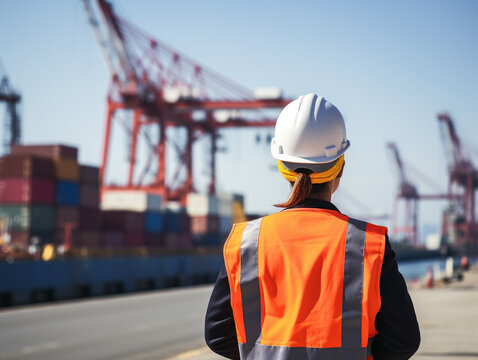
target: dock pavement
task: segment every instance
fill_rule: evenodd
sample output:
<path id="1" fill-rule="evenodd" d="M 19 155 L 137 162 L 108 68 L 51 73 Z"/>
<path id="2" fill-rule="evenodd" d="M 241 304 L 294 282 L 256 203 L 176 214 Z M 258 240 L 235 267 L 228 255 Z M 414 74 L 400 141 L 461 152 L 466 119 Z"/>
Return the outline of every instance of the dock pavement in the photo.
<path id="1" fill-rule="evenodd" d="M 464 279 L 446 284 L 436 284 L 432 289 L 417 285 L 410 290 L 420 326 L 422 339 L 419 351 L 411 358 L 419 360 L 453 360 L 478 359 L 478 265 L 464 273 Z M 205 345 L 203 347 L 176 355 L 166 360 L 215 360 L 224 358 L 213 353 Z"/>

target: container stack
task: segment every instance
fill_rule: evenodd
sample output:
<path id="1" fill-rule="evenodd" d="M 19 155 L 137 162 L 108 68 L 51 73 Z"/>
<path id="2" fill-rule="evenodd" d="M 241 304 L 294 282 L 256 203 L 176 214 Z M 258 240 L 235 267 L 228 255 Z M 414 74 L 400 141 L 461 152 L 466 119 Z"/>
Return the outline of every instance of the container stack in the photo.
<path id="1" fill-rule="evenodd" d="M 91 248 L 100 248 L 103 242 L 102 231 L 102 213 L 99 208 L 100 187 L 99 180 L 99 168 L 92 166 L 80 165 L 79 192 L 78 243 L 80 247 Z"/>
<path id="2" fill-rule="evenodd" d="M 0 158 L 0 229 L 2 237 L 2 242 L 10 243 L 14 253 L 26 254 L 31 244 L 42 244 L 51 242 L 54 235 L 54 209 L 53 205 L 55 200 L 55 173 L 53 161 L 49 159 L 38 158 L 29 154 L 14 154 Z"/>
<path id="3" fill-rule="evenodd" d="M 172 250 L 182 250 L 190 248 L 193 245 L 190 230 L 190 223 L 188 214 L 182 206 L 177 202 L 171 201 L 163 205 L 164 225 L 164 248 Z"/>
<path id="4" fill-rule="evenodd" d="M 187 212 L 190 218 L 190 231 L 192 235 L 194 246 L 216 246 L 220 245 L 220 220 L 219 216 L 220 202 L 219 197 L 207 194 L 190 193 L 187 198 Z"/>
<path id="5" fill-rule="evenodd" d="M 162 227 L 161 200 L 160 196 L 142 191 L 122 190 L 112 190 L 104 193 L 101 205 L 103 212 L 104 243 L 106 247 L 118 248 L 122 247 L 127 248 L 131 248 L 142 247 L 147 245 L 153 247 L 160 246 L 162 241 L 161 236 Z"/>
<path id="6" fill-rule="evenodd" d="M 55 204 L 53 244 L 57 245 L 67 245 L 75 247 L 79 245 L 78 241 L 79 203 L 79 190 L 80 168 L 78 161 L 78 152 L 77 148 L 63 145 L 14 145 L 11 150 L 12 156 L 29 156 L 45 158 L 52 161 L 54 174 L 55 187 L 54 206 Z"/>

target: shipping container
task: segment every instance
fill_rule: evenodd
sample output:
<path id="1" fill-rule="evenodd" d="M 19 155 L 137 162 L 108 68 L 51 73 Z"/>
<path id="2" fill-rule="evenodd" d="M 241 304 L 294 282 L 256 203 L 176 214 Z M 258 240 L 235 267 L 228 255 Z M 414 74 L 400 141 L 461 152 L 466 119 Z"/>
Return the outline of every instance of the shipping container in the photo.
<path id="1" fill-rule="evenodd" d="M 103 244 L 105 248 L 122 248 L 124 245 L 124 233 L 120 231 L 104 231 L 103 234 Z"/>
<path id="2" fill-rule="evenodd" d="M 145 246 L 149 248 L 155 248 L 164 247 L 164 238 L 162 234 L 158 233 L 145 233 L 144 236 Z"/>
<path id="3" fill-rule="evenodd" d="M 78 225 L 79 230 L 94 230 L 98 231 L 102 229 L 103 212 L 98 209 L 79 208 L 79 213 L 79 227 Z"/>
<path id="4" fill-rule="evenodd" d="M 161 233 L 163 230 L 163 216 L 161 213 L 157 212 L 149 212 L 145 214 L 145 229 L 147 233 Z"/>
<path id="5" fill-rule="evenodd" d="M 77 182 L 79 181 L 79 165 L 75 160 L 67 158 L 62 159 L 58 159 L 54 160 L 55 177 L 59 180 Z"/>
<path id="6" fill-rule="evenodd" d="M 79 190 L 78 183 L 69 181 L 58 181 L 56 185 L 56 201 L 59 205 L 63 205 L 78 206 L 79 202 Z"/>
<path id="7" fill-rule="evenodd" d="M 78 242 L 80 247 L 93 248 L 99 248 L 103 246 L 102 235 L 101 231 L 81 230 L 79 232 L 79 240 Z"/>
<path id="8" fill-rule="evenodd" d="M 198 234 L 219 233 L 219 216 L 193 216 L 190 218 L 191 228 L 191 233 L 194 235 Z"/>
<path id="9" fill-rule="evenodd" d="M 193 246 L 198 247 L 198 246 L 203 247 L 219 247 L 223 245 L 225 241 L 224 237 L 216 233 L 208 233 L 204 234 L 199 234 L 193 235 Z"/>
<path id="10" fill-rule="evenodd" d="M 179 246 L 179 233 L 165 233 L 167 234 L 163 234 L 164 244 L 164 248 L 167 249 L 177 249 Z"/>
<path id="11" fill-rule="evenodd" d="M 124 239 L 124 246 L 127 247 L 140 247 L 145 246 L 145 241 L 143 233 L 126 233 Z"/>
<path id="12" fill-rule="evenodd" d="M 56 209 L 56 228 L 61 229 L 67 228 L 68 224 L 73 228 L 77 229 L 79 224 L 79 210 L 77 207 L 67 206 L 58 206 Z"/>
<path id="13" fill-rule="evenodd" d="M 228 216 L 222 216 L 220 217 L 219 218 L 219 233 L 227 235 L 231 231 L 233 223 L 232 221 L 232 217 Z"/>
<path id="14" fill-rule="evenodd" d="M 55 144 L 53 145 L 12 145 L 11 150 L 11 155 L 29 155 L 48 158 L 53 159 L 60 159 L 65 158 L 72 159 L 76 161 L 78 157 L 78 148 L 59 144 Z"/>
<path id="15" fill-rule="evenodd" d="M 168 212 L 163 213 L 164 225 L 164 232 L 173 233 L 179 233 L 180 227 L 180 213 L 171 211 L 166 211 Z"/>
<path id="16" fill-rule="evenodd" d="M 191 248 L 193 246 L 192 237 L 188 234 L 174 233 L 164 234 L 164 248 L 169 249 L 182 250 Z"/>
<path id="17" fill-rule="evenodd" d="M 219 216 L 232 216 L 233 207 L 234 195 L 232 194 L 220 194 L 218 197 L 219 210 L 218 211 Z"/>
<path id="18" fill-rule="evenodd" d="M 0 158 L 0 178 L 23 178 L 54 179 L 55 177 L 54 165 L 52 160 L 40 158 L 36 158 L 31 156 L 20 156 L 22 155 L 14 156 L 11 155 Z"/>
<path id="19" fill-rule="evenodd" d="M 191 216 L 197 216 L 218 215 L 219 211 L 219 202 L 218 197 L 207 194 L 202 194 L 190 193 L 187 197 L 187 213 Z"/>
<path id="20" fill-rule="evenodd" d="M 29 204 L 33 203 L 38 204 L 53 204 L 55 197 L 55 184 L 53 180 L 46 179 L 26 178 L 10 178 L 8 179 L 0 179 L 0 203 L 13 204 Z"/>
<path id="21" fill-rule="evenodd" d="M 86 184 L 95 185 L 99 186 L 99 168 L 94 166 L 84 165 L 80 165 L 80 183 L 82 184 Z"/>
<path id="22" fill-rule="evenodd" d="M 101 204 L 101 209 L 106 210 L 127 210 L 143 212 L 148 211 L 157 212 L 161 211 L 161 195 L 153 194 L 142 191 L 133 191 L 127 190 L 123 191 L 117 190 L 110 190 L 103 193 Z"/>
<path id="23" fill-rule="evenodd" d="M 193 245 L 192 237 L 190 233 L 180 233 L 179 236 L 179 240 L 180 248 L 183 249 L 188 249 L 192 247 Z"/>
<path id="24" fill-rule="evenodd" d="M 79 203 L 81 207 L 99 209 L 99 186 L 90 184 L 81 184 L 79 188 Z"/>
<path id="25" fill-rule="evenodd" d="M 183 212 L 179 213 L 179 232 L 182 234 L 187 234 L 189 235 L 191 231 L 191 225 L 190 216 L 186 213 Z"/>
<path id="26" fill-rule="evenodd" d="M 103 211 L 103 226 L 105 230 L 114 230 L 133 233 L 138 232 L 143 232 L 145 224 L 144 213 L 137 212 L 131 211 Z"/>
<path id="27" fill-rule="evenodd" d="M 54 228 L 54 211 L 53 206 L 45 205 L 33 205 L 29 206 L 23 205 L 4 205 L 0 207 L 0 219 L 4 219 L 6 222 L 6 226 L 8 230 L 28 230 L 32 232 L 45 233 L 51 233 Z"/>

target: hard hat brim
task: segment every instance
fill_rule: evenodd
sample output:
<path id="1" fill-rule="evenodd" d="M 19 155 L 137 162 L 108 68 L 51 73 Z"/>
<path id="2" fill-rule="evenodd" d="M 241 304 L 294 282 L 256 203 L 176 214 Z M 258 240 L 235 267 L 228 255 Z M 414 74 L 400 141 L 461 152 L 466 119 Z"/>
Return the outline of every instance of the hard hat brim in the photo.
<path id="1" fill-rule="evenodd" d="M 301 163 L 308 164 L 319 164 L 328 163 L 332 162 L 336 160 L 349 149 L 350 145 L 350 140 L 345 140 L 347 141 L 346 146 L 333 157 L 328 157 L 324 156 L 320 157 L 303 157 L 284 154 L 279 153 L 278 147 L 276 147 L 274 143 L 274 138 L 271 144 L 271 153 L 274 158 L 278 160 L 289 162 Z"/>

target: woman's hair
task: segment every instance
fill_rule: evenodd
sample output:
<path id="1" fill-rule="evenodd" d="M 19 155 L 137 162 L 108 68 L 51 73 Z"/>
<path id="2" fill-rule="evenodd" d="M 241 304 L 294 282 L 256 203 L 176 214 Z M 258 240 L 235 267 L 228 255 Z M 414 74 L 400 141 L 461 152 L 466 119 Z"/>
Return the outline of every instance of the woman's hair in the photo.
<path id="1" fill-rule="evenodd" d="M 289 198 L 286 202 L 280 204 L 276 204 L 273 206 L 287 208 L 293 207 L 299 204 L 309 197 L 313 194 L 322 193 L 326 188 L 328 183 L 312 184 L 309 174 L 312 172 L 307 169 L 296 169 L 297 177 L 295 182 L 291 182 L 292 188 Z"/>

